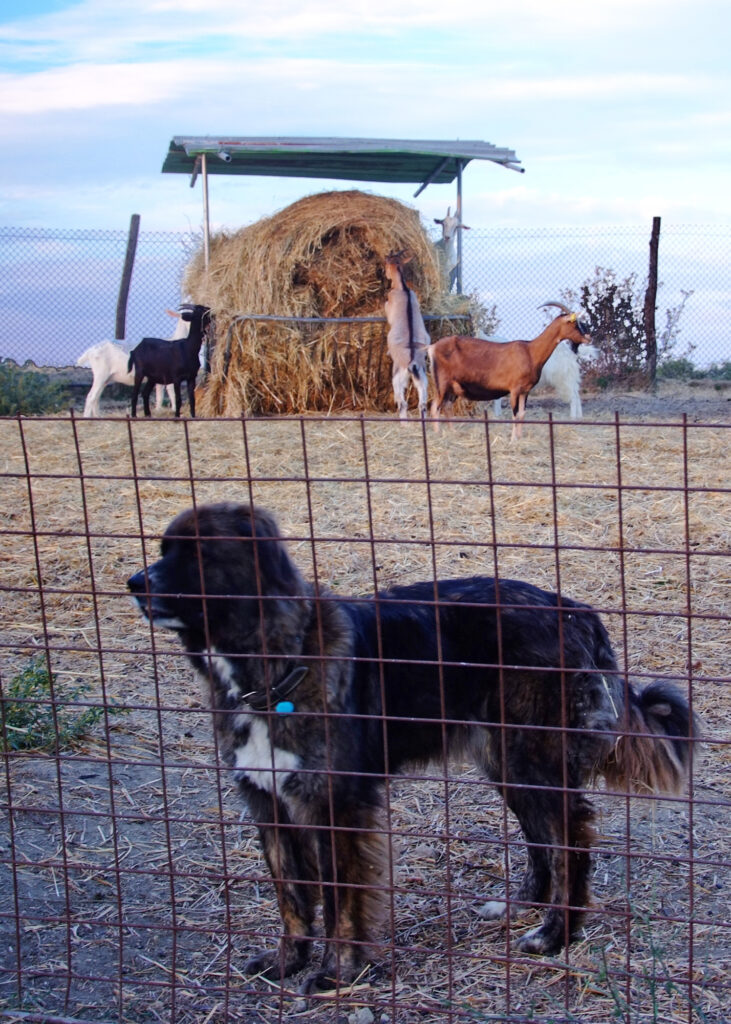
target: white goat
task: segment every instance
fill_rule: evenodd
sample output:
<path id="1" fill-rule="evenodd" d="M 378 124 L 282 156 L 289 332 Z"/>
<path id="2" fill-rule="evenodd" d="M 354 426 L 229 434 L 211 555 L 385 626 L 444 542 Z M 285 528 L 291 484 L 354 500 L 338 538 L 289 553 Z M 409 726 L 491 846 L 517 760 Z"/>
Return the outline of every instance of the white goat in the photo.
<path id="1" fill-rule="evenodd" d="M 537 383 L 543 368 L 561 340 L 565 339 L 578 344 L 589 344 L 591 340 L 586 327 L 579 318 L 561 303 L 551 302 L 543 305 L 554 305 L 564 310 L 532 341 L 515 340 L 504 344 L 472 337 L 454 336 L 444 337 L 429 347 L 429 352 L 436 393 L 432 403 L 433 426 L 438 430 L 438 418 L 444 407 L 460 397 L 475 401 L 491 400 L 508 395 L 513 416 L 512 440 L 520 437 L 527 396 Z"/>
<path id="2" fill-rule="evenodd" d="M 581 362 L 594 360 L 599 352 L 593 345 L 585 345 L 574 352 L 574 344 L 561 342 L 543 367 L 539 381 L 533 390 L 536 391 L 544 387 L 553 387 L 558 399 L 569 404 L 569 414 L 572 419 L 582 419 L 582 406 L 580 394 L 581 376 Z M 497 336 L 489 336 L 478 333 L 478 338 L 506 344 L 510 339 Z M 502 415 L 502 399 L 498 398 L 493 402 L 493 413 L 496 418 Z"/>
<path id="3" fill-rule="evenodd" d="M 461 203 L 458 199 L 455 215 L 451 216 L 451 207 L 448 207 L 446 216 L 442 219 L 434 218 L 434 222 L 440 225 L 442 229 L 442 237 L 435 245 L 441 271 L 448 284 L 448 291 L 451 292 L 457 279 L 457 238 L 459 230 L 470 230 L 469 226 L 461 223 Z"/>
<path id="4" fill-rule="evenodd" d="M 100 413 L 99 403 L 102 392 L 109 383 L 118 383 L 134 386 L 134 373 L 128 370 L 129 351 L 116 342 L 106 340 L 92 346 L 83 352 L 76 361 L 76 365 L 91 368 L 93 376 L 92 385 L 86 397 L 83 415 L 86 418 L 98 417 Z M 190 325 L 176 312 L 166 308 L 165 312 L 177 320 L 174 332 L 169 341 L 187 337 Z M 167 391 L 171 407 L 175 407 L 174 385 L 157 385 L 155 391 L 155 410 L 162 408 L 164 392 Z"/>
<path id="5" fill-rule="evenodd" d="M 389 253 L 385 262 L 385 274 L 391 286 L 385 306 L 385 312 L 389 327 L 387 338 L 387 348 L 393 364 L 392 382 L 394 397 L 401 419 L 406 419 L 408 414 L 406 392 L 409 381 L 413 381 L 418 393 L 419 415 L 423 417 L 426 411 L 428 384 L 426 364 L 426 354 L 430 339 L 423 320 L 416 295 L 405 283 L 402 266 L 409 261 L 402 251 Z"/>

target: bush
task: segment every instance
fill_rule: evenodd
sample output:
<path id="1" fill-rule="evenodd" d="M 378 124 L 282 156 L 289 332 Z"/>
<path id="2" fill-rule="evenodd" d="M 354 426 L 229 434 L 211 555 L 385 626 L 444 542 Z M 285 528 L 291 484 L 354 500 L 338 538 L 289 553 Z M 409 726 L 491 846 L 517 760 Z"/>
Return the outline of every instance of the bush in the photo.
<path id="1" fill-rule="evenodd" d="M 725 361 L 722 363 L 712 363 L 707 370 L 700 375 L 715 380 L 722 380 L 724 381 L 731 380 L 731 361 Z"/>
<path id="2" fill-rule="evenodd" d="M 79 686 L 71 689 L 60 686 L 55 677 L 50 676 L 43 655 L 29 661 L 28 665 L 5 686 L 0 689 L 0 749 L 9 750 L 56 748 L 68 747 L 81 738 L 104 716 L 104 707 L 72 707 L 88 699 L 88 686 Z M 114 705 L 110 713 L 117 714 L 124 710 Z M 52 695 L 55 699 L 56 715 L 54 721 Z"/>
<path id="3" fill-rule="evenodd" d="M 705 369 L 699 369 L 687 358 L 667 360 L 658 367 L 658 377 L 662 379 L 691 380 L 701 380 L 706 379 L 714 381 L 724 381 L 731 380 L 731 362 L 713 363 Z"/>
<path id="4" fill-rule="evenodd" d="M 567 305 L 582 310 L 589 324 L 589 330 L 600 349 L 599 356 L 591 371 L 584 375 L 588 379 L 593 374 L 602 387 L 617 382 L 626 384 L 646 383 L 648 372 L 647 340 L 644 323 L 644 307 L 646 283 L 640 283 L 636 273 L 621 279 L 612 269 L 596 267 L 593 276 L 582 283 L 578 290 L 565 289 L 560 296 Z M 675 356 L 683 310 L 692 292 L 683 290 L 681 300 L 676 306 L 665 309 L 665 326 L 656 329 L 657 357 L 658 368 L 669 362 L 685 363 L 693 347 L 689 344 L 681 360 Z"/>
<path id="5" fill-rule="evenodd" d="M 662 379 L 681 380 L 687 380 L 697 378 L 704 375 L 702 372 L 698 371 L 692 362 L 686 358 L 680 358 L 678 359 L 670 359 L 658 366 L 658 377 Z"/>
<path id="6" fill-rule="evenodd" d="M 0 364 L 0 415 L 38 415 L 60 411 L 67 402 L 66 391 L 62 384 L 52 379 L 49 375 L 33 370 L 28 370 L 18 367 L 13 361 L 3 360 Z"/>

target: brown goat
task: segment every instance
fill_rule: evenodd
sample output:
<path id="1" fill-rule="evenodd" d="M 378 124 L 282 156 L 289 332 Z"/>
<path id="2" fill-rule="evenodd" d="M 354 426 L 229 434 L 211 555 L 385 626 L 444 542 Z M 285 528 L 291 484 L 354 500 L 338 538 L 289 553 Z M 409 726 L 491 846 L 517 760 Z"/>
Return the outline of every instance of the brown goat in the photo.
<path id="1" fill-rule="evenodd" d="M 475 401 L 485 401 L 509 395 L 513 419 L 512 440 L 520 436 L 528 394 L 538 382 L 543 367 L 559 343 L 565 339 L 577 344 L 587 344 L 592 342 L 586 327 L 577 316 L 560 303 L 547 303 L 543 305 L 559 305 L 563 311 L 532 341 L 518 340 L 506 343 L 492 342 L 477 338 L 453 335 L 441 339 L 428 348 L 436 393 L 432 402 L 431 413 L 437 430 L 439 415 L 445 406 L 460 397 Z"/>

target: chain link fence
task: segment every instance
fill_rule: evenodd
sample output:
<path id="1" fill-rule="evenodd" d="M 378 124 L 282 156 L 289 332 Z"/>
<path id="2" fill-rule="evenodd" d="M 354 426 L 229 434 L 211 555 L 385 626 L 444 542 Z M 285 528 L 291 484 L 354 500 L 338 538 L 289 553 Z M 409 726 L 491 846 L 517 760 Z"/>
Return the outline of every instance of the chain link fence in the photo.
<path id="1" fill-rule="evenodd" d="M 0 228 L 0 357 L 14 359 L 19 365 L 30 359 L 38 365 L 59 366 L 73 365 L 80 354 L 91 345 L 115 337 L 116 308 L 127 245 L 127 231 Z M 164 311 L 180 302 L 182 273 L 197 244 L 197 236 L 187 233 L 165 232 L 140 232 L 127 310 L 126 341 L 132 347 L 143 336 L 169 337 L 173 330 L 172 322 Z"/>
<path id="2" fill-rule="evenodd" d="M 106 338 L 114 338 L 116 308 L 127 243 L 127 231 L 55 230 L 0 227 L 0 356 L 22 364 L 29 359 L 39 365 L 72 366 L 83 349 Z M 543 327 L 543 317 L 535 308 L 541 303 L 580 289 L 601 268 L 612 270 L 620 282 L 633 276 L 636 296 L 642 297 L 648 269 L 650 226 L 644 227 L 499 228 L 467 230 L 463 239 L 463 291 L 474 295 L 495 314 L 496 332 L 507 337 L 532 337 Z M 656 327 L 661 334 L 668 314 L 690 293 L 679 321 L 673 358 L 689 358 L 698 370 L 730 360 L 727 323 L 731 312 L 731 225 L 661 225 Z M 164 310 L 180 301 L 183 270 L 201 240 L 195 232 L 141 232 L 139 237 L 127 312 L 126 342 L 132 345 L 145 335 L 167 337 L 172 325 Z"/>
<path id="3" fill-rule="evenodd" d="M 648 274 L 650 223 L 645 227 L 497 228 L 463 232 L 464 292 L 474 293 L 489 307 L 494 306 L 498 322 L 496 332 L 511 338 L 531 338 L 542 328 L 543 320 L 536 307 L 544 301 L 560 299 L 568 292 L 579 294 L 582 285 L 595 277 L 597 269 L 612 270 L 620 283 L 634 276 L 632 291 L 641 309 Z M 731 229 L 727 224 L 709 227 L 661 224 L 656 322 L 659 339 L 667 324 L 667 312 L 681 305 L 685 293 L 690 293 L 681 316 L 675 346 L 669 357 L 690 359 L 699 369 L 731 359 L 727 325 L 731 306 L 731 272 L 728 259 Z"/>

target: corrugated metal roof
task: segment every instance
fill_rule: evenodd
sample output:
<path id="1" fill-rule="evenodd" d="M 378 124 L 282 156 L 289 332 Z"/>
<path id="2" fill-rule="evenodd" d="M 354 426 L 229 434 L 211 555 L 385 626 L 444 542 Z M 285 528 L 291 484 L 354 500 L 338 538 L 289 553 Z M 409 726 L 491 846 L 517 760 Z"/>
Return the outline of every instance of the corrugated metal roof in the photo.
<path id="1" fill-rule="evenodd" d="M 485 142 L 322 138 L 176 136 L 171 141 L 162 169 L 163 173 L 195 173 L 197 157 L 206 153 L 207 174 L 265 175 L 389 182 L 449 183 L 457 177 L 460 169 L 473 159 L 488 160 L 517 171 L 523 171 L 514 151 Z"/>

